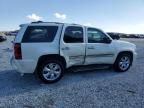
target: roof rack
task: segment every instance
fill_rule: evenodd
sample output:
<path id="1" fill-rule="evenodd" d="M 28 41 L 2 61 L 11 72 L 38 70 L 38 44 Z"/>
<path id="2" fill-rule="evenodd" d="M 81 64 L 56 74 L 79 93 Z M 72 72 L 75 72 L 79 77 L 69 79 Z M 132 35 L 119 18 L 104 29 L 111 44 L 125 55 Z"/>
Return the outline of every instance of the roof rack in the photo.
<path id="1" fill-rule="evenodd" d="M 36 22 L 30 22 L 33 23 L 43 23 L 43 21 L 38 21 Z"/>
<path id="2" fill-rule="evenodd" d="M 72 23 L 72 25 L 82 25 L 80 24 Z"/>
<path id="3" fill-rule="evenodd" d="M 37 21 L 35 22 L 31 22 L 31 24 L 35 24 L 44 23 L 51 23 L 60 24 L 64 24 L 66 23 L 58 22 L 45 22 L 41 21 Z M 81 24 L 69 23 L 66 24 L 77 25 L 81 25 Z"/>
<path id="4" fill-rule="evenodd" d="M 39 21 L 35 22 L 31 22 L 32 24 L 35 23 L 54 23 L 58 24 L 62 24 L 64 23 L 56 22 L 48 22 Z"/>

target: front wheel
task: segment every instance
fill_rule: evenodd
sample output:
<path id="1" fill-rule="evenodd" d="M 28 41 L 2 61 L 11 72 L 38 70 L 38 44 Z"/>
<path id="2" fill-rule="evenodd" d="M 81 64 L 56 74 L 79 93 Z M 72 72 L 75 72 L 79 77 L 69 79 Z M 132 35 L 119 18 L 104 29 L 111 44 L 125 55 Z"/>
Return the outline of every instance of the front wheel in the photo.
<path id="1" fill-rule="evenodd" d="M 47 60 L 43 63 L 42 64 L 39 68 L 38 70 L 38 74 L 41 80 L 45 83 L 53 83 L 59 81 L 62 77 L 64 72 L 64 68 L 61 62 L 54 60 Z"/>
<path id="2" fill-rule="evenodd" d="M 114 69 L 119 72 L 123 72 L 127 71 L 130 67 L 132 63 L 132 56 L 130 54 L 124 53 L 122 54 L 120 54 L 117 59 L 114 65 Z"/>

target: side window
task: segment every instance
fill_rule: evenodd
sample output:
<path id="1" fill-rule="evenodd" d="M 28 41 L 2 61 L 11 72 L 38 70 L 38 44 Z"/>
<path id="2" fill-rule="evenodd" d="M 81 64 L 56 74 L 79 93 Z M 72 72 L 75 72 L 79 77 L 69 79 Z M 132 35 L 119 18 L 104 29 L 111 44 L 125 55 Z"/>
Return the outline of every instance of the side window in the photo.
<path id="1" fill-rule="evenodd" d="M 23 38 L 22 42 L 32 42 L 30 43 L 34 42 L 32 43 L 37 42 L 52 42 L 53 41 L 58 29 L 58 27 L 56 26 L 29 26 L 26 31 Z"/>
<path id="2" fill-rule="evenodd" d="M 84 41 L 83 36 L 83 28 L 82 27 L 70 26 L 65 29 L 64 38 L 64 42 L 67 43 L 83 43 L 83 39 Z"/>
<path id="3" fill-rule="evenodd" d="M 88 35 L 87 33 L 88 39 L 88 43 L 103 43 L 104 38 L 108 38 L 103 32 L 97 29 L 93 28 L 88 28 Z"/>

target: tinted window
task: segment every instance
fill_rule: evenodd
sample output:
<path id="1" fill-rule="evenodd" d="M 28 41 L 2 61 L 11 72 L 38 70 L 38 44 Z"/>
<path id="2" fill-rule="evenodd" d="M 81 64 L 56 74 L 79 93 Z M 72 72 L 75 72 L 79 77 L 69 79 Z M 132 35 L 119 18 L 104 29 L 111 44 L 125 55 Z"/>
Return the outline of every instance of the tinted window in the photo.
<path id="1" fill-rule="evenodd" d="M 52 42 L 53 41 L 58 29 L 58 27 L 56 26 L 29 26 L 26 31 L 23 38 L 23 42 Z"/>
<path id="2" fill-rule="evenodd" d="M 70 26 L 66 28 L 64 35 L 64 42 L 69 43 L 82 43 L 83 41 L 83 28 L 82 27 L 78 27 Z"/>
<path id="3" fill-rule="evenodd" d="M 88 43 L 103 43 L 104 38 L 108 38 L 103 32 L 97 29 L 93 28 L 88 28 Z"/>

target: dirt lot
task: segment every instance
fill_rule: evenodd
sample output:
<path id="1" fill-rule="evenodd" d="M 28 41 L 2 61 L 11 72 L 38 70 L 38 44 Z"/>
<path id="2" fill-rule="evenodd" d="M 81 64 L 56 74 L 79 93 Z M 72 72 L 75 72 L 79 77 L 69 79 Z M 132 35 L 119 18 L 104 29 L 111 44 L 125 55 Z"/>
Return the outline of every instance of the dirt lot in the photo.
<path id="1" fill-rule="evenodd" d="M 9 63 L 10 55 L 11 57 L 12 51 L 11 40 L 13 40 L 13 37 L 9 37 L 7 41 L 0 44 L 0 108 L 28 108 L 41 108 L 39 107 L 46 108 L 85 108 L 140 108 L 144 107 L 144 39 L 124 39 L 124 40 L 132 42 L 137 45 L 137 49 L 138 55 L 137 60 L 135 64 L 128 72 L 124 73 L 117 73 L 112 70 L 100 70 L 85 72 L 70 73 L 66 73 L 62 80 L 55 84 L 47 85 L 43 84 L 42 82 L 38 80 L 32 75 L 26 75 L 22 77 L 12 69 Z"/>

